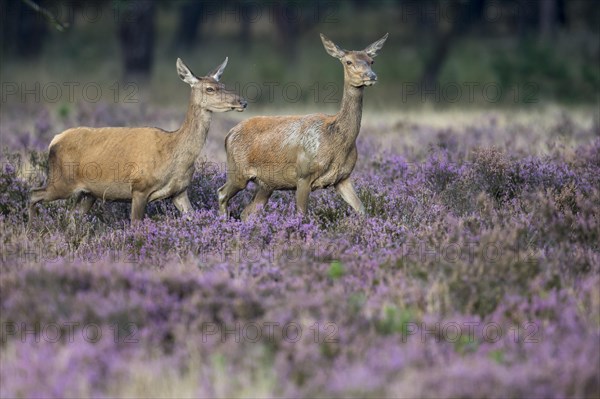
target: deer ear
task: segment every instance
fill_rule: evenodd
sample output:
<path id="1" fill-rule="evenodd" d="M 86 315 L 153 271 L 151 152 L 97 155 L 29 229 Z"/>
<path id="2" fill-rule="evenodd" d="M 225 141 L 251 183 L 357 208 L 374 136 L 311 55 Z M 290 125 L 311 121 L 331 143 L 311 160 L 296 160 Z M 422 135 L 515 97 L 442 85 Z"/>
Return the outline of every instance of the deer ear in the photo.
<path id="1" fill-rule="evenodd" d="M 346 51 L 342 49 L 324 35 L 321 32 L 320 36 L 326 51 L 330 55 L 335 58 L 341 59 L 346 53 Z"/>
<path id="2" fill-rule="evenodd" d="M 177 58 L 176 67 L 177 65 L 177 70 L 178 74 L 181 79 L 182 80 L 190 85 L 194 85 L 193 84 L 198 82 L 199 80 L 185 64 L 180 58 Z"/>
<path id="3" fill-rule="evenodd" d="M 216 68 L 207 75 L 213 78 L 217 81 L 219 81 L 221 77 L 228 62 L 228 57 L 226 57 L 223 63 Z"/>
<path id="4" fill-rule="evenodd" d="M 383 47 L 383 45 L 387 39 L 389 34 L 387 32 L 382 38 L 368 46 L 364 49 L 364 53 L 365 51 L 369 56 L 373 58 L 377 56 L 377 52 Z"/>

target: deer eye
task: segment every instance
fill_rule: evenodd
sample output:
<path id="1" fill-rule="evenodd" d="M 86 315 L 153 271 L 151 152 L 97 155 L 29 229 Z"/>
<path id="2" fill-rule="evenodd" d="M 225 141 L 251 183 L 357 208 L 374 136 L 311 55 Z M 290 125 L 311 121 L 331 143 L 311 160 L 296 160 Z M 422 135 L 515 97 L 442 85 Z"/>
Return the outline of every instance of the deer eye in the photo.
<path id="1" fill-rule="evenodd" d="M 215 91 L 214 88 L 210 87 L 207 87 L 206 91 L 210 93 L 214 92 Z"/>
<path id="2" fill-rule="evenodd" d="M 350 60 L 346 61 L 347 66 L 348 65 L 352 65 L 352 61 L 348 61 Z"/>
<path id="3" fill-rule="evenodd" d="M 374 64 L 374 60 L 372 60 L 370 64 L 373 65 Z"/>

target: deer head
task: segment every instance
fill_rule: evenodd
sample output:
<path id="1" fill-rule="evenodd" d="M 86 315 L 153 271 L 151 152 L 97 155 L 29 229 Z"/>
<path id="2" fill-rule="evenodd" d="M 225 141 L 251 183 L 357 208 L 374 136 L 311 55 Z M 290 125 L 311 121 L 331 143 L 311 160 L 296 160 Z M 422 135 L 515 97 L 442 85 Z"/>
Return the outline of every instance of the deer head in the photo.
<path id="1" fill-rule="evenodd" d="M 204 77 L 197 77 L 185 64 L 179 57 L 177 60 L 177 71 L 180 78 L 191 86 L 192 90 L 192 94 L 191 99 L 192 103 L 213 112 L 223 112 L 233 110 L 241 112 L 247 107 L 247 101 L 233 92 L 226 89 L 224 85 L 219 81 L 228 62 L 228 58 L 220 65 Z"/>
<path id="2" fill-rule="evenodd" d="M 323 34 L 320 35 L 324 46 L 329 55 L 340 60 L 344 68 L 344 77 L 346 82 L 355 87 L 370 86 L 374 85 L 377 81 L 377 75 L 373 72 L 372 67 L 374 62 L 373 58 L 377 56 L 378 51 L 382 48 L 388 36 L 387 32 L 381 39 L 368 46 L 363 50 L 357 51 L 349 51 L 341 48 Z"/>

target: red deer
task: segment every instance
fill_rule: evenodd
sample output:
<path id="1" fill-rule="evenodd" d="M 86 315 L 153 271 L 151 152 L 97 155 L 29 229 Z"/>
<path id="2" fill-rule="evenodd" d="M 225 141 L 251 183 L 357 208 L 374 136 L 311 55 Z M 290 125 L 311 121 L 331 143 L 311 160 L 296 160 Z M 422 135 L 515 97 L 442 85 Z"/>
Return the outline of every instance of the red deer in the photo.
<path id="1" fill-rule="evenodd" d="M 84 213 L 89 211 L 96 199 L 109 200 L 131 201 L 131 221 L 143 219 L 147 203 L 170 197 L 178 210 L 185 214 L 192 209 L 187 192 L 194 170 L 194 163 L 203 148 L 213 113 L 234 110 L 243 111 L 248 103 L 235 93 L 227 90 L 219 81 L 227 62 L 227 57 L 224 62 L 207 76 L 197 78 L 179 58 L 176 64 L 179 77 L 191 86 L 191 95 L 186 117 L 181 127 L 172 133 L 158 128 L 144 127 L 108 127 L 100 128 L 80 127 L 69 129 L 55 136 L 49 146 L 48 181 L 46 187 L 33 188 L 29 208 L 29 220 L 32 221 L 36 213 L 35 205 L 42 201 L 48 202 L 77 195 L 76 206 Z"/>
<path id="2" fill-rule="evenodd" d="M 229 216 L 228 201 L 246 186 L 249 181 L 257 182 L 258 188 L 253 199 L 242 213 L 242 221 L 266 204 L 274 190 L 296 190 L 296 207 L 299 212 L 306 213 L 310 191 L 333 185 L 346 202 L 358 213 L 364 214 L 365 210 L 353 187 L 350 177 L 357 159 L 356 140 L 360 130 L 364 87 L 377 83 L 377 76 L 372 69 L 373 59 L 386 41 L 388 34 L 360 51 L 345 51 L 321 34 L 323 45 L 330 55 L 340 60 L 344 69 L 344 88 L 340 111 L 336 115 L 314 114 L 303 116 L 261 116 L 248 119 L 240 123 L 230 130 L 225 141 L 228 171 L 226 183 L 218 190 L 220 213 Z"/>

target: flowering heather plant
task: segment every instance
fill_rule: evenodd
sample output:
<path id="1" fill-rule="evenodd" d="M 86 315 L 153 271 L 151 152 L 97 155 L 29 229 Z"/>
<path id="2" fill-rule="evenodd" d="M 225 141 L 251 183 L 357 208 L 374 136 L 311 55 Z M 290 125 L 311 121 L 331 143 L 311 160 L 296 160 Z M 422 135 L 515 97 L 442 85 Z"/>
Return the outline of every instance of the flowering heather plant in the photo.
<path id="1" fill-rule="evenodd" d="M 331 189 L 313 192 L 308 215 L 296 215 L 293 192 L 276 192 L 266 207 L 243 223 L 237 218 L 252 196 L 252 187 L 231 200 L 232 219 L 217 214 L 217 190 L 225 181 L 223 134 L 234 121 L 220 122 L 209 136 L 205 158 L 198 160 L 189 195 L 195 211 L 183 218 L 168 200 L 151 204 L 144 222 L 129 225 L 129 204 L 96 203 L 89 214 L 72 216 L 69 201 L 40 205 L 40 216 L 28 227 L 25 213 L 29 188 L 43 182 L 47 143 L 55 133 L 72 124 L 115 125 L 149 120 L 167 128 L 179 120 L 176 112 L 149 108 L 143 111 L 106 106 L 82 107 L 56 114 L 51 109 L 15 110 L 2 127 L 9 135 L 0 173 L 0 397 L 284 397 L 317 396 L 366 397 L 570 397 L 593 398 L 600 396 L 600 217 L 600 143 L 598 125 L 555 111 L 528 118 L 486 112 L 461 125 L 436 126 L 410 121 L 409 116 L 365 126 L 358 142 L 359 160 L 352 178 L 368 213 L 361 219 Z M 20 126 L 16 121 L 25 111 L 35 115 L 32 126 Z"/>

